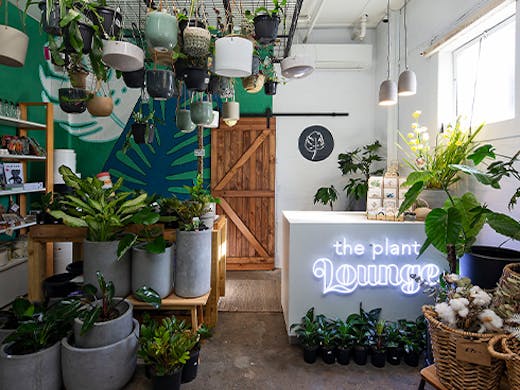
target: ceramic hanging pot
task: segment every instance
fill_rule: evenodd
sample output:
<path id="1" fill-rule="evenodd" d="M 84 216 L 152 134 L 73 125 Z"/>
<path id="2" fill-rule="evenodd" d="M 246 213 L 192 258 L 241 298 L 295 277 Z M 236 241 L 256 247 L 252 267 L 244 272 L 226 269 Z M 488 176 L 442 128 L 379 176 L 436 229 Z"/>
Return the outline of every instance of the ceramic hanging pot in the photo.
<path id="1" fill-rule="evenodd" d="M 261 44 L 266 44 L 274 42 L 277 37 L 278 33 L 278 28 L 280 19 L 277 15 L 273 16 L 265 15 L 259 15 L 254 18 L 255 33 L 255 37 Z"/>
<path id="2" fill-rule="evenodd" d="M 146 15 L 145 26 L 145 36 L 149 47 L 153 48 L 160 52 L 166 52 L 172 50 L 177 44 L 178 28 L 177 17 L 166 12 L 166 10 L 160 11 L 151 11 Z"/>
<path id="3" fill-rule="evenodd" d="M 113 110 L 113 101 L 111 97 L 94 95 L 91 99 L 88 100 L 87 105 L 87 109 L 90 114 L 94 116 L 103 117 L 110 116 Z"/>
<path id="4" fill-rule="evenodd" d="M 60 107 L 64 112 L 69 113 L 82 113 L 86 110 L 87 106 L 87 93 L 85 90 L 76 88 L 59 88 L 59 103 Z"/>
<path id="5" fill-rule="evenodd" d="M 92 20 L 93 24 L 97 26 L 100 33 L 104 39 L 108 39 L 120 36 L 122 25 L 123 16 L 119 11 L 119 9 L 115 10 L 111 8 L 104 6 L 96 7 L 96 13 L 92 12 L 87 12 L 87 16 Z"/>
<path id="6" fill-rule="evenodd" d="M 240 107 L 239 103 L 234 101 L 229 101 L 231 102 L 224 102 L 222 106 L 223 115 L 222 116 L 223 121 L 230 127 L 236 124 L 240 118 Z"/>
<path id="7" fill-rule="evenodd" d="M 217 39 L 215 43 L 215 48 L 214 69 L 216 74 L 227 77 L 237 77 L 241 78 L 251 75 L 252 65 L 253 44 L 250 40 L 240 37 L 232 36 Z"/>
<path id="8" fill-rule="evenodd" d="M 178 95 L 175 82 L 175 74 L 170 70 L 166 70 L 158 69 L 156 70 L 146 70 L 146 84 L 147 90 L 149 95 L 155 99 L 160 100 L 165 100 Z"/>
<path id="9" fill-rule="evenodd" d="M 43 30 L 47 33 L 52 35 L 59 36 L 62 34 L 62 30 L 59 24 L 60 22 L 60 7 L 59 2 L 54 2 L 52 8 L 48 14 L 47 11 L 47 1 L 42 1 L 38 3 L 38 5 L 41 11 L 41 19 L 40 23 Z"/>
<path id="10" fill-rule="evenodd" d="M 20 67 L 24 66 L 29 41 L 29 37 L 25 33 L 7 25 L 0 25 L 0 64 L 13 67 Z"/>
<path id="11" fill-rule="evenodd" d="M 129 72 L 138 70 L 144 68 L 144 51 L 136 45 L 129 42 L 121 41 L 114 41 L 108 40 L 103 42 L 103 52 L 102 61 L 107 65 L 117 70 L 124 72 Z"/>
<path id="12" fill-rule="evenodd" d="M 192 122 L 200 126 L 207 126 L 212 122 L 213 118 L 213 110 L 211 101 L 206 101 L 200 100 L 202 101 L 196 101 L 191 103 L 190 107 L 191 117 Z"/>
<path id="13" fill-rule="evenodd" d="M 135 71 L 129 72 L 122 72 L 123 79 L 125 84 L 128 88 L 140 88 L 144 87 L 145 75 L 145 70 L 146 69 L 142 68 Z"/>
<path id="14" fill-rule="evenodd" d="M 82 54 L 86 54 L 90 53 L 92 46 L 92 42 L 93 38 L 94 30 L 91 26 L 87 24 L 82 22 L 78 22 L 78 27 L 83 44 Z M 72 45 L 69 38 L 68 29 L 64 29 L 64 33 L 65 51 L 68 53 L 75 53 L 75 50 Z"/>
<path id="15" fill-rule="evenodd" d="M 208 86 L 210 78 L 206 69 L 191 67 L 187 67 L 189 68 L 184 69 L 183 75 L 183 79 L 185 83 L 187 89 L 202 92 L 206 90 Z"/>
<path id="16" fill-rule="evenodd" d="M 194 131 L 196 127 L 195 123 L 192 122 L 191 117 L 191 111 L 188 109 L 177 109 L 176 112 L 176 125 L 178 129 L 182 132 L 187 133 Z"/>

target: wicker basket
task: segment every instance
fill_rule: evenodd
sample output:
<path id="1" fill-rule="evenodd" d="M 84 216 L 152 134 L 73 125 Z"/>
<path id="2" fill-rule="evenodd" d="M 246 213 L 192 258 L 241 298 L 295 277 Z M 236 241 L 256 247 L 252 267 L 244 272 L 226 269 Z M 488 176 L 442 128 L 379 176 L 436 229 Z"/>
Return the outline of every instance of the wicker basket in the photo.
<path id="1" fill-rule="evenodd" d="M 493 305 L 497 314 L 503 318 L 508 318 L 513 314 L 519 312 L 520 308 L 520 263 L 510 263 L 504 267 L 502 275 L 498 284 L 498 287 L 494 296 Z"/>
<path id="2" fill-rule="evenodd" d="M 509 381 L 511 389 L 520 389 L 520 341 L 515 336 L 511 335 L 507 336 L 503 335 L 493 337 L 488 343 L 488 350 L 493 357 L 499 359 L 504 360 L 506 363 Z"/>
<path id="3" fill-rule="evenodd" d="M 451 328 L 437 319 L 437 315 L 431 306 L 423 306 L 422 310 L 424 315 L 428 322 L 428 327 L 430 335 L 437 374 L 441 383 L 450 389 L 457 390 L 493 390 L 499 388 L 501 378 L 504 368 L 503 362 L 499 359 L 491 357 L 491 366 L 485 366 L 466 362 L 457 359 L 457 344 L 458 340 L 473 341 L 486 344 L 495 334 L 482 334 L 467 332 Z"/>
<path id="4" fill-rule="evenodd" d="M 188 55 L 194 57 L 203 57 L 209 54 L 210 43 L 211 37 L 211 33 L 207 29 L 200 27 L 193 27 L 189 26 L 184 29 L 183 35 L 183 43 L 184 41 L 183 51 Z"/>

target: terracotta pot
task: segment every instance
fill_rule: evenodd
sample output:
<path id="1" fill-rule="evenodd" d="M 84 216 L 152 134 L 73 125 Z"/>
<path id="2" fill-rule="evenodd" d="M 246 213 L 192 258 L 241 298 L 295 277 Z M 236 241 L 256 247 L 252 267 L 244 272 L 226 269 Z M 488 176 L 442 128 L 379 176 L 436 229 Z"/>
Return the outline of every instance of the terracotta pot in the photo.
<path id="1" fill-rule="evenodd" d="M 29 41 L 29 37 L 21 31 L 6 25 L 0 25 L 0 64 L 13 67 L 20 67 L 24 66 Z"/>
<path id="2" fill-rule="evenodd" d="M 110 116 L 113 110 L 113 101 L 111 97 L 101 96 L 96 95 L 90 99 L 87 104 L 87 109 L 90 114 L 94 116 L 105 117 Z"/>
<path id="3" fill-rule="evenodd" d="M 70 71 L 69 73 L 69 77 L 71 85 L 73 88 L 86 89 L 86 79 L 89 73 L 82 70 L 77 70 L 79 71 Z"/>

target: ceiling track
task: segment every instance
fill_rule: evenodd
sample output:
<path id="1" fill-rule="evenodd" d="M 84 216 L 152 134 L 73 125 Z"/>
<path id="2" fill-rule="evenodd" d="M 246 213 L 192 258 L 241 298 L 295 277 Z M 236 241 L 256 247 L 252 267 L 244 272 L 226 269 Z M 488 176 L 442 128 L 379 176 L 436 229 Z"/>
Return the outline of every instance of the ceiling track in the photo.
<path id="1" fill-rule="evenodd" d="M 290 51 L 293 41 L 297 26 L 298 20 L 300 14 L 301 8 L 303 4 L 303 0 L 297 0 L 293 14 L 290 28 L 287 40 L 287 42 L 284 49 L 284 57 L 288 57 L 290 53 Z"/>

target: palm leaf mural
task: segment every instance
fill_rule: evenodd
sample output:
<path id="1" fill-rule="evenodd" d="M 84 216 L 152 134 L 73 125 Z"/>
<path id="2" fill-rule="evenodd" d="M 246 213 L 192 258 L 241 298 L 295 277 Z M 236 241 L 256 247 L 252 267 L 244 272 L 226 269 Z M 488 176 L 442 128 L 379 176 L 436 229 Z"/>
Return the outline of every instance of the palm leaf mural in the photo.
<path id="1" fill-rule="evenodd" d="M 156 122 L 155 137 L 152 144 L 140 145 L 133 143 L 125 155 L 121 150 L 128 132 L 131 132 L 131 125 L 134 120 L 129 120 L 105 163 L 104 170 L 108 170 L 114 179 L 123 178 L 127 189 L 142 189 L 149 193 L 167 197 L 173 194 L 182 199 L 187 195 L 183 185 L 192 185 L 197 173 L 197 159 L 194 155 L 194 150 L 198 148 L 197 132 L 187 133 L 180 132 L 176 126 L 175 119 L 176 99 L 170 99 L 165 102 L 153 101 L 153 108 L 157 116 L 163 119 L 163 123 Z M 210 129 L 204 129 L 204 142 L 206 154 L 204 158 L 204 178 L 207 186 L 210 176 Z M 146 115 L 149 108 L 145 103 L 142 111 Z M 140 98 L 133 110 L 137 111 L 141 102 Z"/>

